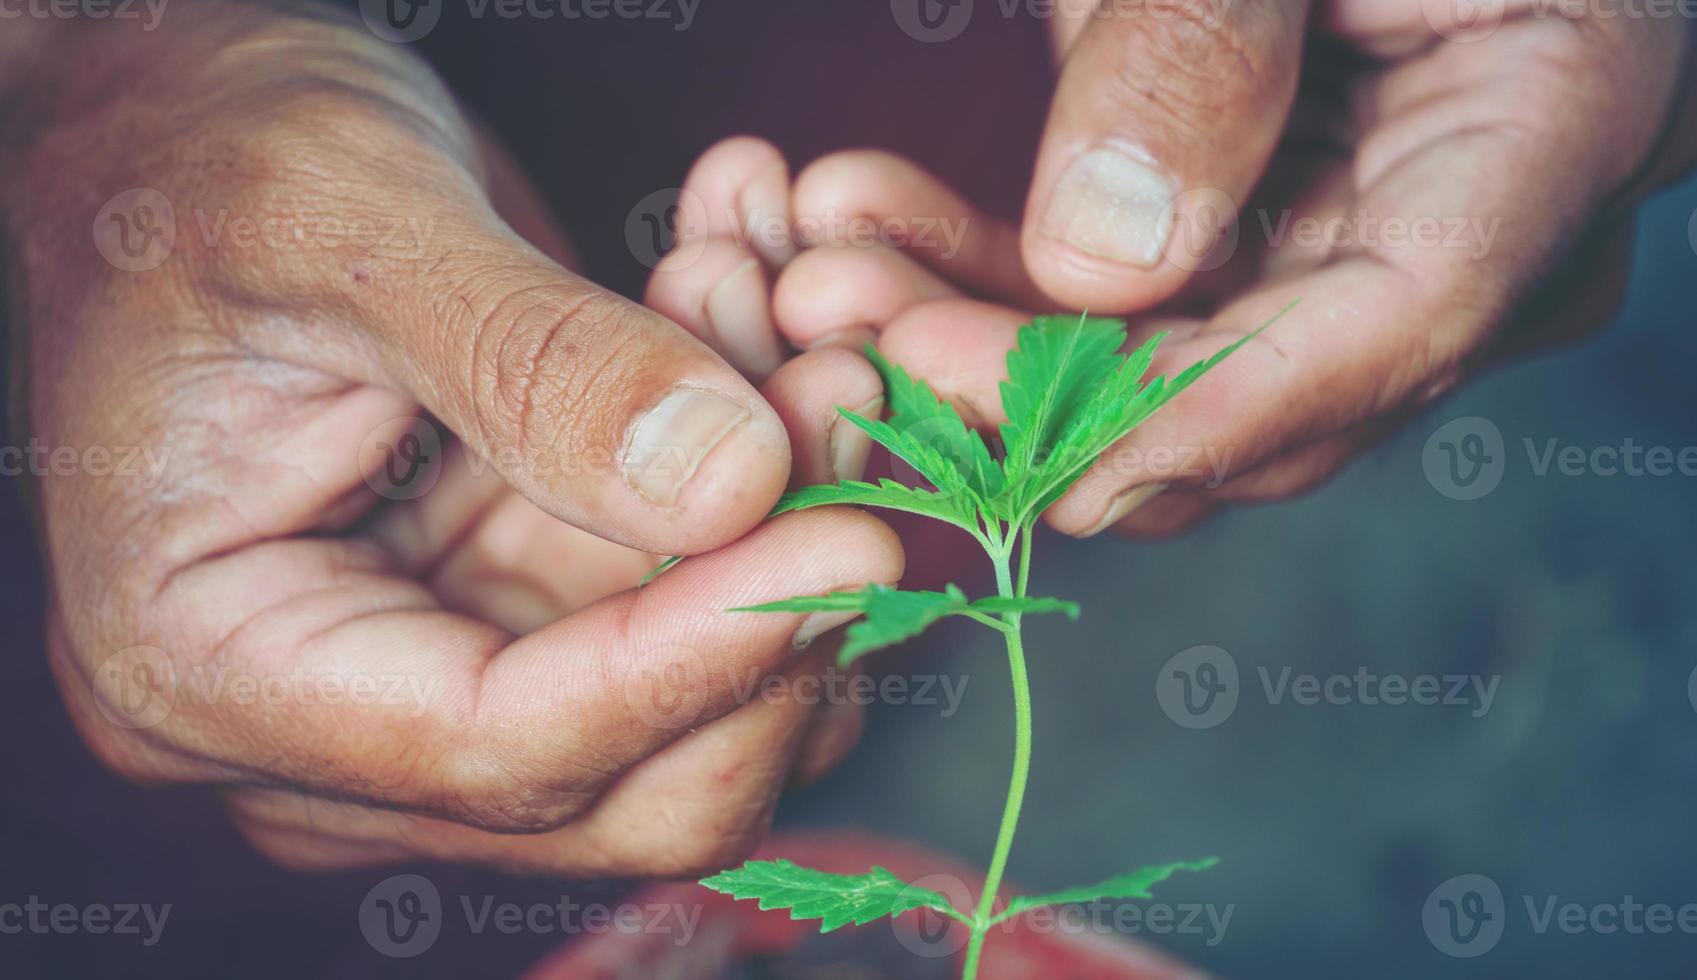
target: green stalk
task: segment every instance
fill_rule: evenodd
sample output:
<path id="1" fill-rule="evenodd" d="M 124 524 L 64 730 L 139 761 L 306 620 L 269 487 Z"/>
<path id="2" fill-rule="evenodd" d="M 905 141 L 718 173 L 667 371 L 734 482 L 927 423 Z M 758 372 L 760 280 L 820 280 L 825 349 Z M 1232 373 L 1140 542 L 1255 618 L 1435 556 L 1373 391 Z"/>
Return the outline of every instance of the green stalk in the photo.
<path id="1" fill-rule="evenodd" d="M 1031 698 L 1020 629 L 1020 613 L 1008 613 L 1004 620 L 1009 628 L 1005 632 L 1015 711 L 1015 744 L 1012 773 L 994 851 L 980 901 L 972 923 L 972 931 L 961 980 L 975 980 L 983 947 L 995 910 L 995 905 L 1021 813 L 1029 773 L 1032 737 Z M 1029 559 L 1029 529 L 1025 529 L 1021 544 L 1021 564 L 1017 594 L 1014 586 L 1006 552 L 995 556 L 999 594 L 1005 597 L 1024 593 Z"/>

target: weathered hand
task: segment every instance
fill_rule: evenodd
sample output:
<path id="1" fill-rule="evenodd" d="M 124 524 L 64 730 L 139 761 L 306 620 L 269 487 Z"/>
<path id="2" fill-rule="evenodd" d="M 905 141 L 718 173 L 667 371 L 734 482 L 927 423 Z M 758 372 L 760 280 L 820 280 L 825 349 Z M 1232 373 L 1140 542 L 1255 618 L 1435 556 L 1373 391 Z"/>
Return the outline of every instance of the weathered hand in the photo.
<path id="1" fill-rule="evenodd" d="M 1029 313 L 1068 309 L 1132 316 L 1134 331 L 1174 330 L 1156 370 L 1192 363 L 1263 323 L 1294 299 L 1298 309 L 1114 450 L 1048 514 L 1056 528 L 1084 536 L 1110 527 L 1158 535 L 1189 527 L 1224 503 L 1282 498 L 1314 487 L 1403 418 L 1502 354 L 1570 338 L 1605 323 L 1624 285 L 1634 203 L 1697 161 L 1697 115 L 1686 71 L 1693 31 L 1686 19 L 1548 15 L 1551 6 L 1521 1 L 1477 5 L 1485 19 L 1457 25 L 1451 3 L 1393 0 L 1099 3 L 1092 14 L 1059 23 L 1063 66 L 1022 228 L 979 213 L 931 176 L 885 153 L 845 153 L 816 162 L 797 178 L 795 221 L 858 216 L 915 228 L 957 222 L 957 242 L 932 238 L 898 249 L 813 249 L 792 263 L 775 287 L 777 325 L 801 347 L 856 327 L 880 327 L 880 347 L 985 423 L 999 422 L 995 390 L 1015 328 Z"/>
<path id="2" fill-rule="evenodd" d="M 854 731 L 780 683 L 820 672 L 823 660 L 792 648 L 830 623 L 726 613 L 728 607 L 900 576 L 901 548 L 883 524 L 851 511 L 797 515 L 755 529 L 789 479 L 822 480 L 831 408 L 876 396 L 877 376 L 852 354 L 824 351 L 784 366 L 760 393 L 680 327 L 567 271 L 565 245 L 512 169 L 464 123 L 427 69 L 355 28 L 211 3 L 184 14 L 195 26 L 153 36 L 95 27 L 53 33 L 9 92 L 0 163 L 18 438 L 72 453 L 42 473 L 35 500 L 51 587 L 50 654 L 71 714 L 98 757 L 134 779 L 220 786 L 244 830 L 264 852 L 293 865 L 332 866 L 422 855 L 578 874 L 685 874 L 723 867 L 757 844 L 783 782 L 828 765 Z M 700 555 L 637 592 L 632 589 L 658 553 Z"/>

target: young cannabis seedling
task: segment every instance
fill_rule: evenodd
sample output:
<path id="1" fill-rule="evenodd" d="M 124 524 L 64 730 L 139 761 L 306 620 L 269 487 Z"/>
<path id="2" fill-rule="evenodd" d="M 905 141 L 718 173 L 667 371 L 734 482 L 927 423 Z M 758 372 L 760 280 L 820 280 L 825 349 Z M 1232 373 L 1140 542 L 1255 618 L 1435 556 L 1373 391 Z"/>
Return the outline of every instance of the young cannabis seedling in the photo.
<path id="1" fill-rule="evenodd" d="M 998 461 L 980 434 L 967 428 L 953 407 L 869 347 L 867 352 L 884 378 L 891 415 L 883 422 L 838 409 L 843 416 L 913 468 L 931 487 L 908 487 L 891 480 L 808 487 L 783 496 L 773 514 L 828 505 L 862 505 L 910 512 L 960 527 L 980 544 L 995 568 L 997 595 L 973 600 L 952 584 L 943 592 L 899 590 L 876 584 L 854 591 L 791 598 L 735 611 L 801 613 L 854 610 L 864 615 L 849 627 L 837 661 L 843 666 L 871 651 L 909 639 L 945 617 L 964 616 L 1002 634 L 1012 674 L 1016 737 L 1011 780 L 982 896 L 975 910 L 957 910 L 943 894 L 908 884 L 879 866 L 857 876 L 807 869 L 786 861 L 754 861 L 705 879 L 700 884 L 738 899 L 758 899 L 760 909 L 788 909 L 793 919 L 820 919 L 823 932 L 927 907 L 963 923 L 971 932 L 962 980 L 974 980 L 988 929 L 1037 907 L 1102 900 L 1149 899 L 1151 888 L 1179 871 L 1203 871 L 1216 863 L 1214 858 L 1145 868 L 1086 887 L 1014 899 L 998 912 L 997 898 L 1023 804 L 1031 752 L 1031 703 L 1021 631 L 1022 619 L 1029 614 L 1060 613 L 1076 619 L 1078 606 L 1062 599 L 1027 596 L 1033 526 L 1045 509 L 1058 500 L 1103 452 L 1254 336 L 1250 335 L 1174 377 L 1143 382 L 1163 333 L 1128 356 L 1119 352 L 1126 339 L 1124 324 L 1114 320 L 1050 316 L 1021 328 L 1000 393 L 1007 422 L 999 430 L 1005 451 Z"/>

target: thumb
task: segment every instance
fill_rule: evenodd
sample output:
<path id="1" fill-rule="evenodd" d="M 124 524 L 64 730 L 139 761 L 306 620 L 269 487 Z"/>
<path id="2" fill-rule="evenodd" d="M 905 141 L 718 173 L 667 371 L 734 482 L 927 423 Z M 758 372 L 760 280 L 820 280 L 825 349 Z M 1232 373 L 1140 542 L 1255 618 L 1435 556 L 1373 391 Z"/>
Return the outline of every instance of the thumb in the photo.
<path id="1" fill-rule="evenodd" d="M 372 284 L 361 306 L 363 326 L 375 338 L 382 369 L 533 503 L 570 524 L 612 541 L 655 553 L 687 554 L 717 547 L 739 537 L 763 518 L 785 487 L 791 461 L 785 427 L 761 396 L 716 354 L 671 321 L 567 271 L 511 232 L 492 212 L 479 212 L 464 220 L 441 219 L 437 240 L 451 243 L 414 268 Z"/>
<path id="2" fill-rule="evenodd" d="M 1235 223 L 1237 210 L 1262 173 L 1285 124 L 1295 92 L 1309 0 L 1190 0 L 1155 10 L 1140 3 L 1133 12 L 1105 1 L 1082 29 L 1065 60 L 1037 164 L 1022 235 L 1022 249 L 1031 275 L 1052 299 L 1070 308 L 1121 312 L 1147 308 L 1174 294 L 1193 273 L 1224 264 L 1214 242 Z"/>

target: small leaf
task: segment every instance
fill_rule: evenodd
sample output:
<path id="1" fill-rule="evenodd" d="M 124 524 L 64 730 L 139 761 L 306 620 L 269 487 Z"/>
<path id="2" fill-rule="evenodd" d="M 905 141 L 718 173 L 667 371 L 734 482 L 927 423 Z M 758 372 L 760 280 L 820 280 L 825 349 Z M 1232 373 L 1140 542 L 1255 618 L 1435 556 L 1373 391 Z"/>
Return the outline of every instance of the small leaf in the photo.
<path id="1" fill-rule="evenodd" d="M 957 465 L 929 442 L 912 433 L 899 430 L 889 423 L 867 419 L 853 412 L 839 407 L 838 413 L 870 436 L 873 440 L 910 465 L 939 491 L 947 495 L 975 493 Z"/>
<path id="2" fill-rule="evenodd" d="M 868 344 L 864 352 L 882 376 L 890 413 L 887 421 L 890 426 L 932 449 L 951 463 L 967 485 L 985 501 L 1000 491 L 1003 482 L 1002 469 L 993 459 L 981 435 L 967 427 L 953 406 L 937 397 L 928 385 L 911 377 L 905 370 L 889 361 L 872 345 Z"/>
<path id="3" fill-rule="evenodd" d="M 949 584 L 944 592 L 926 591 L 903 591 L 875 583 L 856 591 L 797 597 L 729 610 L 735 612 L 784 612 L 861 611 L 866 617 L 848 627 L 844 644 L 838 655 L 839 666 L 845 666 L 864 654 L 896 644 L 917 635 L 942 618 L 966 613 L 973 605 L 958 587 Z"/>
<path id="4" fill-rule="evenodd" d="M 919 591 L 900 591 L 875 585 L 869 588 L 865 608 L 866 618 L 850 626 L 838 658 L 839 666 L 845 666 L 860 656 L 901 642 L 919 634 L 942 618 L 963 612 L 969 604 L 966 596 L 954 585 L 947 586 L 945 592 Z"/>
<path id="5" fill-rule="evenodd" d="M 1092 902 L 1153 898 L 1149 890 L 1180 871 L 1199 872 L 1207 870 L 1218 864 L 1218 859 L 1212 857 L 1200 860 L 1148 867 L 1092 885 L 1073 888 L 1037 896 L 1018 897 L 1012 900 L 1005 911 L 995 918 L 995 922 L 1003 921 L 1038 907 Z"/>
<path id="6" fill-rule="evenodd" d="M 683 556 L 672 556 L 664 560 L 642 578 L 638 584 L 638 588 L 645 586 L 683 560 Z"/>
<path id="7" fill-rule="evenodd" d="M 930 908 L 966 922 L 941 893 L 906 883 L 884 868 L 874 866 L 863 875 L 843 875 L 805 868 L 785 860 L 748 862 L 740 867 L 701 880 L 701 885 L 736 899 L 757 899 L 760 910 L 787 909 L 793 920 L 821 919 L 820 931 L 825 934 L 849 923 L 860 925 L 886 916 L 893 917 L 914 909 Z"/>
<path id="8" fill-rule="evenodd" d="M 992 615 L 1014 612 L 1025 614 L 1040 614 L 1061 613 L 1073 620 L 1079 619 L 1080 607 L 1076 602 L 1048 597 L 1008 597 L 995 596 L 978 599 L 971 604 L 972 609 Z"/>
<path id="9" fill-rule="evenodd" d="M 878 507 L 922 515 L 946 522 L 973 533 L 977 531 L 970 502 L 960 497 L 901 485 L 892 480 L 885 479 L 876 484 L 854 481 L 833 485 L 810 486 L 785 494 L 771 512 L 771 517 L 791 511 L 831 505 L 854 505 Z"/>
<path id="10" fill-rule="evenodd" d="M 1042 467 L 1064 427 L 1109 378 L 1122 361 L 1118 351 L 1125 339 L 1124 322 L 1081 315 L 1077 318 L 1057 316 L 1038 317 L 1018 331 L 1016 347 L 1007 355 L 1008 380 L 1001 385 L 1002 404 L 1008 421 L 1001 427 L 1006 450 L 1005 468 L 1011 484 Z"/>
<path id="11" fill-rule="evenodd" d="M 1046 510 L 1083 476 L 1098 457 L 1168 402 L 1276 322 L 1297 305 L 1294 301 L 1262 326 L 1200 362 L 1191 365 L 1170 381 L 1163 375 L 1144 385 L 1142 379 L 1164 334 L 1157 335 L 1131 356 L 1124 359 L 1106 382 L 1098 386 L 1065 426 L 1043 468 L 1020 482 L 1011 515 L 1018 521 Z"/>

